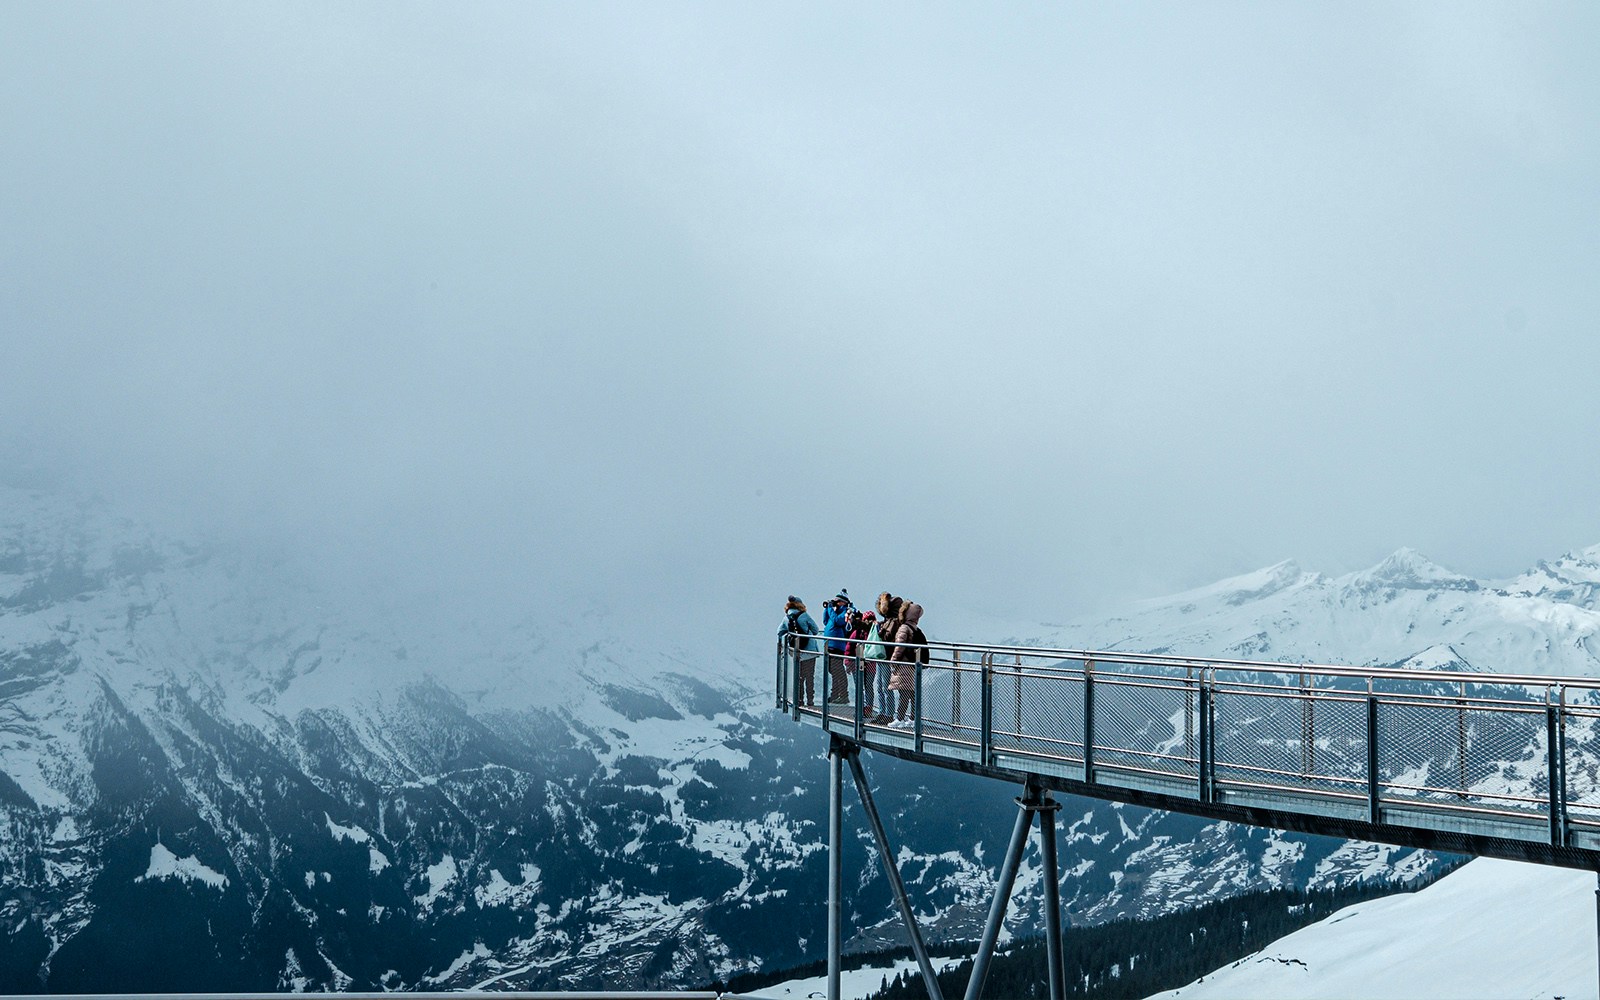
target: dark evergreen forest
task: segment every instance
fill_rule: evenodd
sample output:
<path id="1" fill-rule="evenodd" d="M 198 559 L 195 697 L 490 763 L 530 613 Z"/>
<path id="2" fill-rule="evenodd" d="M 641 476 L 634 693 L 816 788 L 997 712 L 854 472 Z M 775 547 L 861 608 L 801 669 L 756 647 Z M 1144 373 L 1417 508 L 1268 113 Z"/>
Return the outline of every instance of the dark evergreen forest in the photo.
<path id="1" fill-rule="evenodd" d="M 1140 998 L 1192 982 L 1344 907 L 1400 891 L 1416 891 L 1435 879 L 1429 878 L 1406 883 L 1370 883 L 1324 890 L 1265 890 L 1246 893 L 1189 910 L 1144 920 L 1121 920 L 1097 926 L 1067 929 L 1064 936 L 1067 995 L 1098 1000 Z M 1014 941 L 992 961 L 983 996 L 992 1000 L 1044 1000 L 1048 995 L 1045 939 L 1039 936 Z M 963 996 L 970 973 L 975 942 L 948 942 L 929 947 L 937 958 L 969 957 L 938 977 L 945 997 Z M 786 970 L 732 977 L 726 984 L 715 984 L 734 994 L 756 990 L 770 984 L 825 973 L 825 961 Z M 919 974 L 914 970 L 886 979 L 870 1000 L 921 1000 L 928 995 Z M 856 969 L 911 956 L 908 948 L 845 956 L 845 968 Z"/>

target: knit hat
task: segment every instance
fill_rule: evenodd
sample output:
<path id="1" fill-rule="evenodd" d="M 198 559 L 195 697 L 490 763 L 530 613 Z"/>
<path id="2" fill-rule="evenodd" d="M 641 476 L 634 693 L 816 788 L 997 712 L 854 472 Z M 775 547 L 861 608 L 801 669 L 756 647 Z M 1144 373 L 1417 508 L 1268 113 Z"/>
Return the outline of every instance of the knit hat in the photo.
<path id="1" fill-rule="evenodd" d="M 853 603 L 849 597 L 847 590 L 848 589 L 842 588 L 836 595 L 835 600 L 842 600 L 847 603 Z"/>

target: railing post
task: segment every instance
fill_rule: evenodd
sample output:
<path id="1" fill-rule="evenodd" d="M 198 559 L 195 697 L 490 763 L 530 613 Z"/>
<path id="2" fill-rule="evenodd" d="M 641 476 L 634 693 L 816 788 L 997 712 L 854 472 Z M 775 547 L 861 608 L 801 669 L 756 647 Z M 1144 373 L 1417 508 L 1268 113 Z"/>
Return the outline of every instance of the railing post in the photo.
<path id="1" fill-rule="evenodd" d="M 1197 765 L 1197 789 L 1199 802 L 1209 802 L 1213 801 L 1213 790 L 1211 780 L 1211 760 L 1214 749 L 1214 741 L 1212 707 L 1213 692 L 1207 680 L 1206 671 L 1201 670 L 1198 695 L 1199 715 L 1199 751 Z"/>
<path id="2" fill-rule="evenodd" d="M 961 702 L 961 693 L 963 672 L 961 668 L 959 650 L 955 655 L 955 660 L 952 679 L 952 729 L 958 731 L 962 725 Z"/>
<path id="3" fill-rule="evenodd" d="M 984 766 L 990 766 L 992 761 L 993 719 L 992 654 L 985 654 L 981 664 L 980 687 L 980 759 Z"/>
<path id="4" fill-rule="evenodd" d="M 1022 655 L 1018 652 L 1015 656 L 1014 697 L 1014 726 L 1013 731 L 1015 738 L 1020 739 L 1022 731 Z"/>
<path id="5" fill-rule="evenodd" d="M 863 668 L 862 652 L 858 641 L 854 655 L 853 675 L 854 703 L 854 737 L 858 742 L 863 738 L 864 732 L 863 689 Z"/>
<path id="6" fill-rule="evenodd" d="M 1215 667 L 1206 670 L 1208 688 L 1210 692 L 1208 700 L 1207 724 L 1208 734 L 1207 765 L 1207 784 L 1211 801 L 1217 801 L 1216 758 L 1217 735 L 1216 730 L 1216 711 L 1217 699 L 1215 687 Z"/>
<path id="7" fill-rule="evenodd" d="M 1458 797 L 1465 800 L 1468 796 L 1467 741 L 1466 700 L 1466 681 L 1461 681 L 1459 689 L 1457 717 L 1458 745 Z"/>
<path id="8" fill-rule="evenodd" d="M 1299 676 L 1302 700 L 1301 743 L 1301 774 L 1305 777 L 1311 776 L 1315 769 L 1315 730 L 1313 697 L 1314 681 L 1308 681 L 1306 672 L 1302 671 Z"/>
<path id="9" fill-rule="evenodd" d="M 1551 844 L 1564 847 L 1566 841 L 1567 819 L 1564 724 L 1564 687 L 1546 690 L 1548 788 L 1550 831 Z M 1559 690 L 1559 697 L 1551 697 Z"/>
<path id="10" fill-rule="evenodd" d="M 827 648 L 827 643 L 823 642 L 818 666 L 821 672 L 821 684 L 822 688 L 820 702 L 822 727 L 825 732 L 831 732 L 831 701 L 830 680 L 831 674 L 829 658 L 831 655 Z"/>
<path id="11" fill-rule="evenodd" d="M 1194 667 L 1186 664 L 1185 671 L 1185 704 L 1184 717 L 1185 755 L 1198 758 L 1195 742 L 1195 724 L 1196 704 L 1194 681 Z"/>
<path id="12" fill-rule="evenodd" d="M 1094 661 L 1088 658 L 1084 665 L 1084 717 L 1083 730 L 1084 744 L 1083 748 L 1084 782 L 1091 785 L 1094 781 L 1093 771 L 1094 763 L 1095 728 L 1094 691 Z"/>
<path id="13" fill-rule="evenodd" d="M 924 665 L 921 661 L 920 651 L 926 647 L 917 647 L 917 655 L 913 662 L 914 671 L 913 678 L 913 697 L 911 717 L 914 749 L 920 752 L 922 748 L 922 725 L 924 714 L 923 694 L 924 686 Z"/>
<path id="14" fill-rule="evenodd" d="M 1381 789 L 1379 755 L 1378 701 L 1372 689 L 1372 682 L 1369 677 L 1366 701 L 1366 739 L 1367 801 L 1368 821 L 1376 826 L 1380 821 Z"/>

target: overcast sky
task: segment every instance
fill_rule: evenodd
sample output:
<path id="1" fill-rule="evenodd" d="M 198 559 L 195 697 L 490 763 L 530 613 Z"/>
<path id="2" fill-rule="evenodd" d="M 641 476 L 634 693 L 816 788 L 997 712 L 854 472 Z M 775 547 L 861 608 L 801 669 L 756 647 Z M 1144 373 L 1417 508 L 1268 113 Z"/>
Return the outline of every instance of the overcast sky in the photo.
<path id="1" fill-rule="evenodd" d="M 1600 540 L 1600 60 L 1600 6 L 1436 4 L 986 5 L 7 4 L 0 40 L 0 446 L 7 480 L 88 487 L 185 525 L 314 550 L 358 572 L 501 582 L 529 600 L 597 602 L 671 623 L 693 607 L 736 630 L 775 624 L 783 596 L 895 590 L 941 606 L 1055 620 L 1291 558 L 1329 573 L 1361 568 L 1406 544 L 1459 571 L 1492 577 Z"/>

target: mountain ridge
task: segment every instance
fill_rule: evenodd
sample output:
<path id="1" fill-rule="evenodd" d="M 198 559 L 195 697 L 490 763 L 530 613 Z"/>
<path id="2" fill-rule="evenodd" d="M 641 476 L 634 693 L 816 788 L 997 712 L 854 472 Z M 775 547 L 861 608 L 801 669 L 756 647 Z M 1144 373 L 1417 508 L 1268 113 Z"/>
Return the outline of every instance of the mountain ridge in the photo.
<path id="1" fill-rule="evenodd" d="M 702 983 L 735 971 L 800 963 L 820 949 L 824 800 L 816 736 L 767 710 L 771 623 L 755 624 L 750 645 L 710 654 L 650 635 L 613 634 L 607 616 L 549 613 L 542 620 L 437 598 L 415 606 L 311 586 L 287 560 L 155 536 L 105 505 L 0 490 L 0 853 L 13 875 L 0 881 L 0 987 L 94 992 L 137 982 L 140 989 L 571 987 Z M 1498 633 L 1505 652 L 1545 644 L 1543 666 L 1585 662 L 1561 643 L 1593 634 L 1593 609 L 1495 588 L 1460 589 L 1415 559 L 1401 560 L 1419 587 L 1374 586 L 1307 573 L 1291 561 L 1097 621 L 1033 629 L 1054 645 L 1171 645 L 1198 654 L 1259 644 L 1263 653 L 1340 644 L 1345 629 L 1388 662 L 1476 662 Z M 1233 826 L 1076 799 L 1062 838 L 1074 872 L 1063 888 L 1070 919 L 1093 922 L 1168 910 L 1256 884 L 1316 885 L 1429 871 L 1435 855 Z M 933 936 L 970 937 L 981 924 L 1011 807 L 1008 793 L 978 779 L 876 760 L 869 765 L 908 880 L 920 884 Z M 875 857 L 864 851 L 851 948 L 898 943 L 895 909 Z M 1016 922 L 1036 916 L 1041 872 L 1031 860 L 1020 877 Z M 188 914 L 164 929 L 144 926 L 147 912 Z M 1587 571 L 1584 555 L 1553 562 L 1574 579 Z"/>

